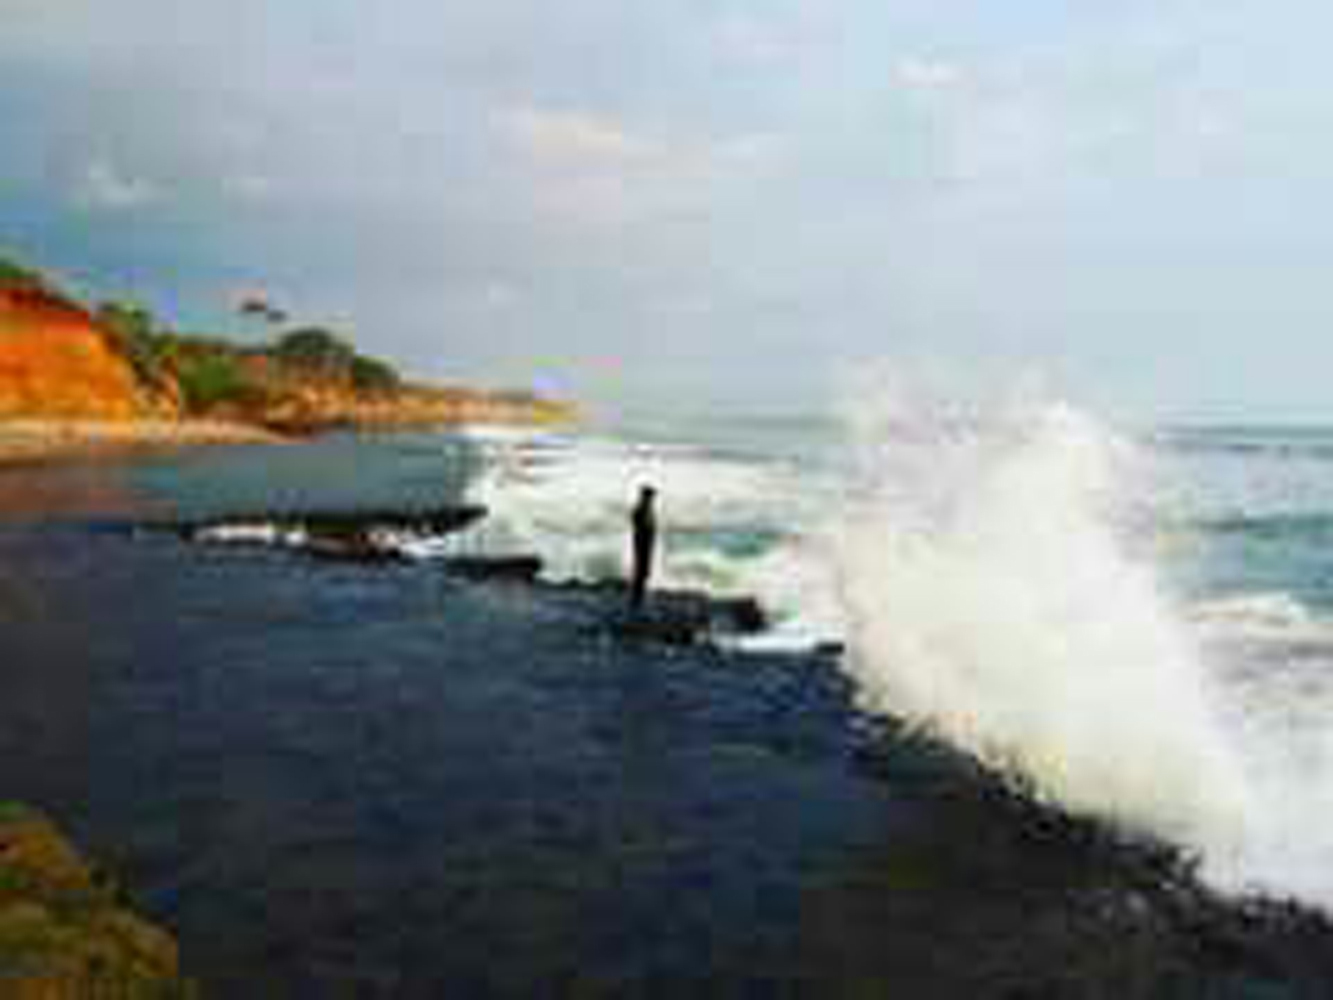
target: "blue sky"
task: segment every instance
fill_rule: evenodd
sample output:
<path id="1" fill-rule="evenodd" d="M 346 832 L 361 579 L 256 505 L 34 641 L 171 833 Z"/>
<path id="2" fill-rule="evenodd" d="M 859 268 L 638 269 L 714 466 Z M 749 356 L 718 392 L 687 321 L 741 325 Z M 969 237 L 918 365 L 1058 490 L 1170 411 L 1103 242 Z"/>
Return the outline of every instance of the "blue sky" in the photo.
<path id="1" fill-rule="evenodd" d="M 612 405 L 631 399 L 813 406 L 837 388 L 846 372 L 883 359 L 922 359 L 968 372 L 1036 368 L 1083 402 L 1129 416 L 1322 419 L 1333 409 L 1333 283 L 1325 272 L 1333 260 L 1333 70 L 1325 57 L 1333 10 L 1310 0 L 1220 2 L 1051 0 L 681 0 L 671 3 L 408 0 L 234 0 L 224 5 L 162 0 L 9 0 L 0 40 L 0 240 L 98 294 L 129 293 L 185 324 L 237 331 L 230 307 L 243 292 L 262 289 L 300 318 L 344 324 L 365 344 L 423 375 L 545 388 Z"/>

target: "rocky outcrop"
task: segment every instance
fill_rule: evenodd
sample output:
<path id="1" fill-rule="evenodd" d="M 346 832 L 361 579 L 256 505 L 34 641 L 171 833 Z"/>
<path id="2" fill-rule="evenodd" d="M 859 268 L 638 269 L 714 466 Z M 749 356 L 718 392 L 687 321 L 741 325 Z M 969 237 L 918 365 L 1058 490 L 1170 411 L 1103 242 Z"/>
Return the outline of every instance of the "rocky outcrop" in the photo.
<path id="1" fill-rule="evenodd" d="M 0 418 L 76 418 L 110 420 L 129 420 L 163 413 L 143 390 L 132 368 L 86 311 L 46 289 L 37 286 L 0 284 Z"/>
<path id="2" fill-rule="evenodd" d="M 0 997 L 39 1000 L 79 1000 L 90 997 L 125 998 L 176 998 L 196 996 L 193 986 L 180 977 L 177 946 L 170 935 L 122 906 L 113 888 L 105 884 L 47 819 L 21 806 L 0 805 Z"/>

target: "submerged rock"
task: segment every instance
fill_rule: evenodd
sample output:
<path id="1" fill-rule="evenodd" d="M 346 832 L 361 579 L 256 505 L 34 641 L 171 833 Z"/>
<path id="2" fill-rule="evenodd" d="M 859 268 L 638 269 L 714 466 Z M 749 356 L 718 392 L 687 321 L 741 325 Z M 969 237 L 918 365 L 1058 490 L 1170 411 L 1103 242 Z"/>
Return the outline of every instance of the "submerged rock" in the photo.
<path id="1" fill-rule="evenodd" d="M 418 509 L 283 510 L 240 512 L 192 521 L 175 521 L 138 526 L 144 528 L 175 531 L 192 540 L 225 541 L 231 532 L 241 541 L 254 540 L 245 535 L 253 535 L 257 526 L 279 534 L 299 533 L 326 538 L 354 538 L 375 532 L 392 531 L 437 535 L 449 534 L 468 528 L 486 516 L 486 507 L 474 504 L 450 504 Z"/>
<path id="2" fill-rule="evenodd" d="M 464 579 L 508 582 L 535 583 L 543 568 L 543 563 L 539 556 L 530 555 L 498 556 L 477 556 L 448 557 L 440 562 L 445 572 Z"/>
<path id="3" fill-rule="evenodd" d="M 115 891 L 86 862 L 46 818 L 22 806 L 0 805 L 0 997 L 42 998 L 79 1000 L 83 998 L 194 997 L 195 989 L 180 976 L 177 945 L 171 935 L 123 907 Z"/>
<path id="4" fill-rule="evenodd" d="M 619 583 L 607 583 L 596 587 L 614 602 L 608 610 L 607 625 L 612 634 L 625 638 L 647 640 L 676 645 L 689 645 L 721 637 L 755 635 L 769 628 L 768 617 L 754 598 L 721 598 L 694 591 L 661 591 L 650 594 L 643 608 L 633 609 L 628 605 L 628 587 Z"/>

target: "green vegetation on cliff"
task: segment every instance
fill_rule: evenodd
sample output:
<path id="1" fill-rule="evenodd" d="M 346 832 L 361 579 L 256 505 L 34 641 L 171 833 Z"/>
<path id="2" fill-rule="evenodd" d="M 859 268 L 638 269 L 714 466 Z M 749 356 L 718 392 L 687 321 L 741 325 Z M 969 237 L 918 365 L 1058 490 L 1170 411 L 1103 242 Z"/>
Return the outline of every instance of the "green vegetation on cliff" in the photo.
<path id="1" fill-rule="evenodd" d="M 176 330 L 137 302 L 107 300 L 88 313 L 39 272 L 0 255 L 0 291 L 33 288 L 77 317 L 87 316 L 89 335 L 100 335 L 129 370 L 126 378 L 134 383 L 132 407 L 145 416 L 207 417 L 298 432 L 338 426 L 377 427 L 424 425 L 471 420 L 529 422 L 565 422 L 573 417 L 573 408 L 523 392 L 493 392 L 408 383 L 387 361 L 361 353 L 344 334 L 314 325 L 289 325 L 289 314 L 260 297 L 247 298 L 237 309 L 245 320 L 262 322 L 271 335 L 265 342 L 249 343 Z M 21 300 L 10 307 L 22 313 L 36 307 Z"/>
<path id="2" fill-rule="evenodd" d="M 25 286 L 43 288 L 49 287 L 47 279 L 40 273 L 6 256 L 0 255 L 0 287 Z"/>
<path id="3" fill-rule="evenodd" d="M 389 363 L 359 353 L 348 341 L 321 327 L 304 327 L 285 333 L 269 344 L 243 345 L 219 338 L 179 333 L 160 325 L 147 309 L 131 302 L 104 302 L 94 313 L 101 326 L 108 331 L 143 383 L 154 390 L 174 391 L 187 414 L 240 416 L 262 412 L 294 386 L 318 384 L 360 394 L 391 393 L 403 383 L 398 373 Z"/>
<path id="4" fill-rule="evenodd" d="M 337 382 L 345 382 L 358 392 L 392 392 L 401 386 L 402 381 L 396 370 L 386 362 L 358 353 L 351 344 L 328 330 L 317 327 L 304 327 L 283 335 L 267 353 L 290 373 L 313 376 Z"/>

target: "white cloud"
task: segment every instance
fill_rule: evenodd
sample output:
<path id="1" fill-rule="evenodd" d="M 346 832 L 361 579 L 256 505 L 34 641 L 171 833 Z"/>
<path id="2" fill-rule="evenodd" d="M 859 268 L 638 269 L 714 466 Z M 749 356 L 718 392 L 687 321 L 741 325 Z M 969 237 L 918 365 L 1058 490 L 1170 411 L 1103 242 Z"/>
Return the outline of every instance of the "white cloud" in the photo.
<path id="1" fill-rule="evenodd" d="M 272 177 L 256 172 L 239 172 L 223 177 L 221 182 L 224 192 L 232 197 L 242 201 L 263 201 L 272 197 L 275 192 L 276 184 Z"/>
<path id="2" fill-rule="evenodd" d="M 114 212 L 130 210 L 159 201 L 163 193 L 160 187 L 148 179 L 131 174 L 109 159 L 99 158 L 88 163 L 76 185 L 76 198 L 80 205 L 90 210 Z"/>
<path id="3" fill-rule="evenodd" d="M 899 61 L 894 68 L 894 77 L 898 84 L 906 90 L 921 93 L 937 92 L 953 88 L 963 81 L 964 75 L 960 67 L 955 64 L 943 60 L 917 57 L 908 57 Z"/>
<path id="4" fill-rule="evenodd" d="M 509 110 L 501 116 L 501 129 L 541 167 L 559 169 L 623 169 L 651 163 L 664 154 L 658 144 L 630 134 L 623 126 L 613 120 L 578 111 L 555 111 L 525 107 Z"/>
<path id="5" fill-rule="evenodd" d="M 731 16 L 721 20 L 716 30 L 715 41 L 720 51 L 728 57 L 744 63 L 763 65 L 768 65 L 785 61 L 795 56 L 800 49 L 792 35 L 780 32 L 771 25 L 751 17 Z"/>
<path id="6" fill-rule="evenodd" d="M 618 224 L 696 210 L 708 204 L 720 186 L 731 180 L 757 177 L 774 156 L 778 143 L 766 134 L 746 134 L 717 138 L 666 134 L 644 129 L 635 131 L 616 119 L 580 111 L 556 111 L 524 106 L 499 115 L 498 129 L 520 155 L 538 208 L 596 224 Z"/>

